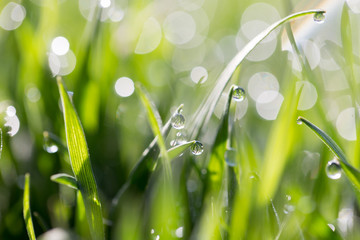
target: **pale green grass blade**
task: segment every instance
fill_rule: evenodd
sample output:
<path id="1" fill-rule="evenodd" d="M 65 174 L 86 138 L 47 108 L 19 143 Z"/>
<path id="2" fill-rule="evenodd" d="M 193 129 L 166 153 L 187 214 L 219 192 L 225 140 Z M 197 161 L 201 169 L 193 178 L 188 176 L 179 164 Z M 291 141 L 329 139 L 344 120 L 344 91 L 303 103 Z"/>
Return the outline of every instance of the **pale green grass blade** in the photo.
<path id="1" fill-rule="evenodd" d="M 87 145 L 84 132 L 77 114 L 74 107 L 62 82 L 61 78 L 57 78 L 57 81 L 61 99 L 64 117 L 67 144 L 73 171 L 83 198 L 87 219 L 89 225 L 92 238 L 97 240 L 105 238 L 103 225 L 101 203 L 100 203 L 96 184 L 92 169 Z"/>
<path id="2" fill-rule="evenodd" d="M 135 188 L 143 192 L 146 187 L 149 180 L 150 176 L 153 171 L 158 159 L 159 153 L 159 148 L 157 142 L 158 138 L 156 136 L 148 147 L 144 151 L 140 159 L 131 172 L 128 179 L 115 196 L 112 201 L 112 205 L 115 206 L 118 204 L 119 200 L 123 195 L 129 188 Z M 166 137 L 169 133 L 171 129 L 171 117 L 164 126 L 162 130 L 162 136 Z M 175 112 L 179 112 L 183 107 L 182 103 Z"/>
<path id="3" fill-rule="evenodd" d="M 165 142 L 160 130 L 162 127 L 161 119 L 159 114 L 154 104 L 150 99 L 144 88 L 138 82 L 137 86 L 138 94 L 147 112 L 148 120 L 149 122 L 154 135 L 158 138 L 157 142 L 159 146 L 161 155 L 164 160 L 163 162 L 165 171 L 167 176 L 171 176 L 171 172 L 169 161 L 169 157 L 166 149 Z"/>
<path id="4" fill-rule="evenodd" d="M 168 156 L 171 161 L 173 159 L 182 153 L 197 141 L 194 140 L 192 141 L 191 141 L 184 143 L 180 145 L 178 145 L 172 148 L 167 151 L 168 152 Z"/>
<path id="5" fill-rule="evenodd" d="M 350 181 L 359 192 L 360 190 L 360 172 L 352 166 L 349 163 L 345 155 L 341 149 L 330 136 L 329 137 L 326 133 L 316 126 L 309 121 L 302 117 L 299 117 L 297 121 L 299 122 L 297 123 L 303 123 L 311 129 L 337 157 L 338 158 L 343 171 Z"/>
<path id="6" fill-rule="evenodd" d="M 51 180 L 58 183 L 69 187 L 74 189 L 78 190 L 78 184 L 75 178 L 67 174 L 61 173 L 60 174 L 56 174 L 51 176 Z"/>
<path id="7" fill-rule="evenodd" d="M 326 12 L 322 10 L 309 10 L 292 14 L 274 23 L 267 28 L 250 41 L 228 64 L 223 71 L 219 77 L 216 84 L 208 97 L 202 106 L 201 106 L 196 115 L 199 116 L 195 119 L 192 131 L 192 137 L 196 137 L 202 125 L 208 121 L 213 113 L 216 105 L 222 93 L 229 81 L 232 75 L 236 69 L 251 51 L 264 39 L 274 30 L 278 27 L 287 22 L 296 18 L 311 14 L 320 13 Z"/>
<path id="8" fill-rule="evenodd" d="M 26 174 L 25 175 L 24 193 L 23 198 L 23 214 L 25 222 L 28 235 L 30 240 L 34 240 L 36 239 L 34 230 L 33 223 L 31 215 L 30 202 L 30 174 L 28 173 Z"/>
<path id="9" fill-rule="evenodd" d="M 258 192 L 258 200 L 261 205 L 267 205 L 269 201 L 273 197 L 277 190 L 286 165 L 289 157 L 296 147 L 296 124 L 291 119 L 295 118 L 297 114 L 297 107 L 300 94 L 296 95 L 295 79 L 291 79 L 289 90 L 284 95 L 284 100 L 276 120 L 273 124 L 270 133 L 268 137 L 264 156 L 264 160 L 260 170 L 260 180 Z"/>

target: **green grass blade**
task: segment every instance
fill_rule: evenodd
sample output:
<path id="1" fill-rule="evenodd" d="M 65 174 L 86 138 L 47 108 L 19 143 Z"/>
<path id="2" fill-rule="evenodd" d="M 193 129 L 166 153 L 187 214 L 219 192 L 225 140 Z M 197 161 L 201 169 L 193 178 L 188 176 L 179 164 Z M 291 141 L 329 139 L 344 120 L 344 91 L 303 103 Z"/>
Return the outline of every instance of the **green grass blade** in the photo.
<path id="1" fill-rule="evenodd" d="M 180 145 L 178 145 L 172 148 L 167 151 L 168 152 L 168 156 L 170 160 L 174 159 L 176 157 L 186 150 L 187 149 L 197 141 L 194 140 L 192 141 L 191 141 L 184 143 Z"/>
<path id="2" fill-rule="evenodd" d="M 207 184 L 211 193 L 212 194 L 216 194 L 220 190 L 224 173 L 225 158 L 225 154 L 227 147 L 228 136 L 229 118 L 230 106 L 232 98 L 234 86 L 232 86 L 229 91 L 227 103 L 224 110 L 224 114 L 221 121 L 220 125 L 218 129 L 214 144 L 211 151 L 211 155 L 208 166 L 208 175 Z"/>
<path id="3" fill-rule="evenodd" d="M 30 240 L 34 240 L 36 239 L 34 230 L 33 223 L 31 215 L 30 202 L 30 174 L 28 173 L 26 174 L 25 175 L 24 193 L 23 198 L 23 214 L 25 222 L 28 235 Z"/>
<path id="4" fill-rule="evenodd" d="M 345 155 L 341 149 L 330 136 L 329 137 L 326 133 L 316 126 L 309 121 L 302 117 L 299 117 L 297 121 L 299 122 L 297 123 L 303 123 L 313 131 L 324 143 L 338 158 L 340 160 L 340 164 L 345 174 L 349 179 L 356 189 L 356 190 L 360 191 L 360 172 L 352 166 L 349 163 Z"/>
<path id="5" fill-rule="evenodd" d="M 153 171 L 156 165 L 160 150 L 157 143 L 158 138 L 156 136 L 148 147 L 144 151 L 140 159 L 131 172 L 127 181 L 126 182 L 117 193 L 115 197 L 114 197 L 112 201 L 112 205 L 115 206 L 118 204 L 119 200 L 123 195 L 129 188 L 136 188 L 137 190 L 144 191 L 145 187 L 146 187 L 151 174 Z M 166 137 L 169 133 L 171 129 L 171 117 L 164 126 L 162 130 L 162 136 Z M 182 103 L 175 112 L 179 112 L 183 107 Z"/>
<path id="6" fill-rule="evenodd" d="M 1 158 L 3 146 L 3 139 L 2 130 L 0 127 L 0 160 Z"/>
<path id="7" fill-rule="evenodd" d="M 101 204 L 99 198 L 96 184 L 92 169 L 87 145 L 84 132 L 77 114 L 74 107 L 62 82 L 61 78 L 57 78 L 57 82 L 61 98 L 64 116 L 66 136 L 67 144 L 73 171 L 83 198 L 87 219 L 90 229 L 91 234 L 93 239 L 105 239 L 103 225 Z"/>
<path id="8" fill-rule="evenodd" d="M 169 158 L 165 144 L 165 142 L 160 130 L 162 127 L 161 119 L 159 114 L 154 104 L 150 99 L 144 88 L 138 82 L 137 86 L 138 94 L 144 106 L 147 111 L 148 120 L 149 122 L 154 135 L 158 138 L 157 142 L 159 146 L 161 155 L 164 160 L 163 162 L 166 175 L 169 176 L 171 175 L 169 162 Z"/>
<path id="9" fill-rule="evenodd" d="M 51 180 L 58 183 L 69 187 L 74 189 L 78 190 L 78 184 L 75 178 L 67 174 L 61 173 L 60 174 L 56 174 L 51 176 Z"/>
<path id="10" fill-rule="evenodd" d="M 195 119 L 192 132 L 193 132 L 192 137 L 196 137 L 203 123 L 208 121 L 213 113 L 216 105 L 222 93 L 229 81 L 231 77 L 236 69 L 251 51 L 264 39 L 273 31 L 278 27 L 287 22 L 296 18 L 311 14 L 320 13 L 326 12 L 322 10 L 308 10 L 289 15 L 286 17 L 274 23 L 260 33 L 255 37 L 230 61 L 221 74 L 218 79 L 217 82 L 212 91 L 196 115 L 199 116 Z"/>

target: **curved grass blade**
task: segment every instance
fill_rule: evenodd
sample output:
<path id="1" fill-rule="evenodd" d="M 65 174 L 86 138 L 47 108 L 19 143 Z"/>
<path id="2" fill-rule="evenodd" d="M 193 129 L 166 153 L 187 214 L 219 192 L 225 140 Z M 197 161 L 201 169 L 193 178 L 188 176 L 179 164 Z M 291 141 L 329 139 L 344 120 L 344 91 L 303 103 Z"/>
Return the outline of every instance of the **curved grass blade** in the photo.
<path id="1" fill-rule="evenodd" d="M 69 187 L 77 190 L 79 189 L 78 186 L 78 184 L 75 178 L 67 174 L 61 173 L 59 173 L 51 176 L 51 180 L 58 183 Z"/>
<path id="2" fill-rule="evenodd" d="M 116 206 L 123 195 L 129 188 L 135 188 L 138 190 L 143 191 L 147 185 L 149 179 L 152 171 L 154 170 L 154 166 L 156 166 L 157 161 L 160 151 L 157 142 L 158 138 L 156 136 L 153 140 L 145 150 L 142 155 L 140 159 L 131 172 L 127 181 L 126 182 L 117 193 L 115 197 L 113 198 L 112 203 L 113 206 Z M 166 137 L 169 133 L 171 129 L 171 117 L 164 126 L 161 133 L 163 137 Z M 175 112 L 179 112 L 183 107 L 182 103 Z"/>
<path id="3" fill-rule="evenodd" d="M 23 214 L 25 222 L 28 235 L 30 240 L 34 240 L 36 239 L 34 230 L 33 223 L 31 215 L 30 204 L 30 174 L 28 173 L 26 174 L 25 175 L 24 193 L 23 198 Z"/>
<path id="4" fill-rule="evenodd" d="M 162 127 L 161 119 L 159 114 L 155 106 L 144 89 L 141 84 L 137 83 L 138 94 L 143 104 L 147 111 L 148 120 L 149 122 L 154 135 L 158 138 L 157 142 L 159 146 L 160 150 L 160 153 L 164 161 L 163 161 L 165 172 L 165 173 L 169 178 L 171 175 L 171 171 L 169 163 L 169 157 L 166 149 L 165 142 L 160 130 Z"/>
<path id="5" fill-rule="evenodd" d="M 101 203 L 100 203 L 96 184 L 92 169 L 87 145 L 84 132 L 77 114 L 60 77 L 58 77 L 57 82 L 60 94 L 64 116 L 65 127 L 67 144 L 73 172 L 78 183 L 79 190 L 81 191 L 86 212 L 86 215 L 90 230 L 93 239 L 105 239 L 103 225 Z"/>
<path id="6" fill-rule="evenodd" d="M 197 141 L 194 140 L 192 141 L 191 141 L 184 143 L 180 145 L 178 145 L 172 148 L 167 151 L 168 152 L 168 156 L 170 160 L 174 159 L 176 157 L 186 150 L 187 149 Z"/>
<path id="7" fill-rule="evenodd" d="M 195 119 L 192 131 L 192 137 L 196 137 L 201 128 L 210 118 L 214 111 L 216 105 L 222 93 L 229 81 L 231 77 L 236 69 L 250 52 L 266 37 L 274 30 L 281 25 L 293 19 L 307 15 L 311 14 L 320 13 L 326 13 L 322 10 L 309 10 L 292 14 L 274 23 L 267 28 L 250 41 L 228 64 L 223 71 L 219 77 L 215 86 L 210 94 L 206 100 L 199 109 L 195 115 L 195 116 L 199 116 Z"/>
<path id="8" fill-rule="evenodd" d="M 302 117 L 297 118 L 298 123 L 303 123 L 311 129 L 324 143 L 338 158 L 341 166 L 345 174 L 349 179 L 356 189 L 360 192 L 360 172 L 352 166 L 349 163 L 345 155 L 341 149 L 335 142 L 332 138 L 327 135 L 326 133 L 316 126 L 309 121 Z"/>

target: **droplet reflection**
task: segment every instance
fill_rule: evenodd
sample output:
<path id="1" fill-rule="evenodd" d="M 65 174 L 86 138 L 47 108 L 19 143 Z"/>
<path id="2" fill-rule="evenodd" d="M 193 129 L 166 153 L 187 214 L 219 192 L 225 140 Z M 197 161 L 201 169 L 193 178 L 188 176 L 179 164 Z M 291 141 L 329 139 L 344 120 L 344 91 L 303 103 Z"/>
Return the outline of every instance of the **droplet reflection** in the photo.
<path id="1" fill-rule="evenodd" d="M 198 141 L 196 141 L 191 147 L 191 151 L 193 155 L 201 155 L 203 153 L 204 149 L 204 147 L 202 143 Z"/>
<path id="2" fill-rule="evenodd" d="M 339 179 L 341 176 L 341 167 L 339 162 L 336 157 L 334 159 L 328 162 L 326 168 L 326 172 L 327 176 L 331 179 Z"/>

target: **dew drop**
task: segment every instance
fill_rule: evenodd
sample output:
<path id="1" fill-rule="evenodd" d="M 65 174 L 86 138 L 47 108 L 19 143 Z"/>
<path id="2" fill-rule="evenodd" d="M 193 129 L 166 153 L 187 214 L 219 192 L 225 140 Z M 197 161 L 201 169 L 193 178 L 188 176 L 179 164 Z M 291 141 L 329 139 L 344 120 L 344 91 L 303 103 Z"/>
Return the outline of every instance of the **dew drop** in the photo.
<path id="1" fill-rule="evenodd" d="M 296 209 L 295 208 L 293 205 L 289 204 L 285 204 L 284 207 L 284 213 L 287 214 L 291 213 L 292 212 Z"/>
<path id="2" fill-rule="evenodd" d="M 176 113 L 172 116 L 171 120 L 171 124 L 173 128 L 178 129 L 183 129 L 185 125 L 185 120 L 184 116 L 180 113 Z"/>
<path id="3" fill-rule="evenodd" d="M 300 125 L 304 122 L 300 119 L 302 118 L 298 118 L 296 122 L 297 122 L 298 125 Z"/>
<path id="4" fill-rule="evenodd" d="M 233 96 L 232 96 L 235 101 L 240 102 L 244 100 L 245 98 L 245 90 L 243 88 L 239 87 L 235 87 L 233 90 Z"/>
<path id="5" fill-rule="evenodd" d="M 196 142 L 191 146 L 191 151 L 193 155 L 201 155 L 203 153 L 204 149 L 204 147 L 202 143 L 198 141 L 194 141 Z"/>
<path id="6" fill-rule="evenodd" d="M 236 164 L 236 150 L 234 148 L 230 148 L 226 150 L 225 155 L 225 160 L 228 166 L 232 167 L 236 166 L 237 162 Z"/>
<path id="7" fill-rule="evenodd" d="M 339 162 L 336 157 L 334 159 L 328 162 L 326 168 L 326 172 L 327 176 L 331 179 L 339 179 L 341 176 L 341 167 Z"/>
<path id="8" fill-rule="evenodd" d="M 58 152 L 59 149 L 57 145 L 54 143 L 49 134 L 49 132 L 45 131 L 43 134 L 44 138 L 43 145 L 44 150 L 51 154 L 54 153 Z"/>
<path id="9" fill-rule="evenodd" d="M 70 91 L 67 91 L 69 97 L 71 102 L 73 102 L 73 100 L 74 92 Z"/>
<path id="10" fill-rule="evenodd" d="M 325 19 L 325 15 L 324 12 L 318 12 L 314 14 L 313 18 L 315 22 L 319 23 L 323 23 Z"/>

